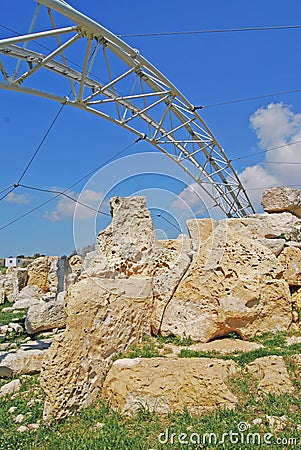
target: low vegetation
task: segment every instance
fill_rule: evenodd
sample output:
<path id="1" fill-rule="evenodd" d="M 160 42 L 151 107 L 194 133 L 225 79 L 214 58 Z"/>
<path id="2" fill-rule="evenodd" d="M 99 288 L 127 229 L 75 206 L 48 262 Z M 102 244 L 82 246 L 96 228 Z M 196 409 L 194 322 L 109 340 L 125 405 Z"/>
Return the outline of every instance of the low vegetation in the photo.
<path id="1" fill-rule="evenodd" d="M 42 420 L 44 394 L 39 384 L 39 376 L 21 376 L 21 390 L 12 396 L 0 398 L 0 450 L 131 450 L 141 450 L 220 449 L 242 449 L 259 448 L 263 449 L 280 448 L 300 448 L 301 412 L 300 371 L 293 362 L 292 355 L 301 352 L 301 344 L 287 345 L 285 339 L 290 333 L 279 333 L 275 335 L 268 334 L 254 340 L 264 345 L 264 348 L 245 353 L 238 353 L 230 356 L 217 353 L 193 352 L 180 347 L 190 345 L 189 339 L 184 341 L 174 338 L 165 338 L 145 337 L 142 343 L 131 348 L 126 354 L 118 357 L 139 357 L 167 356 L 166 348 L 170 345 L 178 345 L 182 356 L 211 356 L 228 359 L 233 359 L 243 366 L 258 357 L 274 354 L 283 356 L 294 383 L 295 395 L 267 395 L 259 397 L 256 393 L 257 383 L 251 376 L 244 371 L 230 380 L 231 389 L 239 399 L 235 410 L 227 410 L 219 409 L 213 412 L 207 412 L 200 416 L 194 416 L 187 411 L 161 416 L 143 408 L 135 415 L 126 417 L 111 409 L 106 402 L 100 401 L 70 418 L 47 425 Z M 14 420 L 19 414 L 23 414 L 24 418 L 21 424 Z M 17 431 L 20 425 L 29 428 L 23 432 Z M 38 424 L 38 429 L 30 429 L 31 424 Z M 11 380 L 1 379 L 0 386 Z"/>

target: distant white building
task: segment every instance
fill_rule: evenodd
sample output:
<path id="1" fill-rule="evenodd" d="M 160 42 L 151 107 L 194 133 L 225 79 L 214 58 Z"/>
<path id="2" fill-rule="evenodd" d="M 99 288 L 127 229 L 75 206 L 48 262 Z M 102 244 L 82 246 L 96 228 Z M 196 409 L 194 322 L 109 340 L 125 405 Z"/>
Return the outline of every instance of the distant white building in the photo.
<path id="1" fill-rule="evenodd" d="M 22 266 L 22 258 L 10 257 L 12 258 L 5 258 L 5 267 L 18 267 Z"/>

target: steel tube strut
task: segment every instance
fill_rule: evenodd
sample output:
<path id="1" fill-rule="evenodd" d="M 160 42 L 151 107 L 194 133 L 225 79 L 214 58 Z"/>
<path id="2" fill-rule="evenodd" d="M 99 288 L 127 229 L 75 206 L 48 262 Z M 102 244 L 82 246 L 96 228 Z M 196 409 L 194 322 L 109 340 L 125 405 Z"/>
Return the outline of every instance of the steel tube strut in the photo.
<path id="1" fill-rule="evenodd" d="M 244 217 L 255 212 L 238 176 L 226 154 L 200 115 L 182 93 L 154 66 L 136 50 L 101 25 L 73 8 L 63 0 L 38 0 L 39 4 L 47 8 L 50 29 L 45 32 L 45 23 L 40 31 L 35 32 L 31 29 L 27 35 L 0 40 L 0 88 L 36 95 L 57 101 L 97 115 L 121 126 L 147 141 L 168 156 L 188 173 L 207 195 L 228 217 Z M 67 22 L 63 27 L 56 27 L 55 14 L 61 17 L 58 23 Z M 11 73 L 11 59 L 17 60 L 16 71 Z M 39 73 L 39 88 L 37 88 L 34 73 Z M 39 42 L 43 52 L 36 52 L 36 46 Z M 37 15 L 34 20 L 35 27 L 39 26 Z M 58 77 L 64 82 L 56 83 Z M 71 98 L 65 98 L 69 91 Z M 82 40 L 86 40 L 86 45 L 82 45 Z"/>

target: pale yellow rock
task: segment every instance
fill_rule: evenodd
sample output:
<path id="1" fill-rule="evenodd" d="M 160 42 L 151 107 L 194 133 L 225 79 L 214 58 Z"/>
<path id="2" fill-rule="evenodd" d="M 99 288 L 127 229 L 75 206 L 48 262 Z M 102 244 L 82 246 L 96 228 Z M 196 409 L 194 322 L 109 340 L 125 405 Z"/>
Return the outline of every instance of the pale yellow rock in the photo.
<path id="1" fill-rule="evenodd" d="M 174 292 L 177 287 L 179 282 L 189 268 L 191 262 L 191 258 L 189 255 L 191 250 L 190 243 L 190 239 L 184 235 L 180 235 L 178 239 L 174 240 L 158 241 L 155 250 L 153 265 L 153 274 L 154 296 L 153 309 L 151 319 L 151 327 L 154 334 L 159 334 L 161 323 L 164 311 Z"/>
<path id="2" fill-rule="evenodd" d="M 48 277 L 50 269 L 51 263 L 51 259 L 48 256 L 36 258 L 33 262 L 29 264 L 27 269 L 28 271 L 28 280 L 27 284 L 28 286 L 32 285 L 36 285 L 41 289 L 43 293 L 49 292 L 49 286 L 50 288 Z"/>
<path id="3" fill-rule="evenodd" d="M 279 356 L 272 355 L 270 356 L 259 358 L 247 365 L 247 369 L 251 375 L 255 377 L 258 381 L 258 394 L 267 394 L 271 393 L 279 395 L 287 393 L 294 393 L 294 388 L 285 365 L 283 358 Z"/>
<path id="4" fill-rule="evenodd" d="M 164 336 L 171 335 L 182 337 L 189 336 L 195 341 L 207 342 L 218 336 L 224 336 L 234 331 L 246 339 L 260 333 L 282 331 L 287 330 L 292 320 L 292 309 L 291 298 L 287 282 L 281 278 L 283 271 L 283 267 L 272 252 L 252 239 L 228 228 L 225 223 L 221 223 L 202 247 L 194 264 L 180 283 L 165 310 L 160 331 Z"/>
<path id="5" fill-rule="evenodd" d="M 42 361 L 45 354 L 45 350 L 35 349 L 31 349 L 29 350 L 18 350 L 14 352 L 9 352 L 2 355 L 0 363 L 0 377 L 9 378 L 15 375 L 24 374 L 31 374 L 40 372 L 42 365 Z"/>
<path id="6" fill-rule="evenodd" d="M 264 192 L 262 198 L 262 205 L 265 211 L 270 212 L 285 212 L 283 211 L 291 212 L 301 218 L 301 190 L 286 186 L 279 186 L 268 189 Z"/>
<path id="7" fill-rule="evenodd" d="M 297 309 L 301 310 L 301 286 L 299 289 L 292 293 L 292 302 L 297 308 Z"/>
<path id="8" fill-rule="evenodd" d="M 301 251 L 299 248 L 291 246 L 284 249 L 278 259 L 281 263 L 285 269 L 284 276 L 290 286 L 301 286 Z"/>
<path id="9" fill-rule="evenodd" d="M 15 301 L 19 293 L 25 286 L 27 282 L 27 270 L 24 268 L 19 268 L 11 267 L 7 269 L 5 277 L 1 279 L 1 283 L 3 287 L 3 294 L 7 299 L 8 301 L 13 302 Z"/>
<path id="10" fill-rule="evenodd" d="M 69 262 L 69 263 L 71 270 L 76 272 L 82 268 L 83 262 L 82 257 L 79 255 L 74 255 L 70 257 Z"/>
<path id="11" fill-rule="evenodd" d="M 253 215 L 246 218 L 238 218 L 222 219 L 219 224 L 227 225 L 229 231 L 241 233 L 248 237 L 255 239 L 259 238 L 274 239 L 283 238 L 287 240 L 297 241 L 301 240 L 301 219 L 288 212 L 281 213 L 272 213 L 270 214 L 266 213 Z"/>
<path id="12" fill-rule="evenodd" d="M 188 346 L 188 350 L 201 351 L 214 351 L 223 354 L 229 354 L 239 352 L 243 352 L 243 353 L 263 348 L 263 345 L 255 342 L 251 342 L 238 339 L 223 338 L 225 339 L 220 339 L 216 340 L 206 343 L 199 343 Z"/>
<path id="13" fill-rule="evenodd" d="M 164 310 L 179 282 L 187 270 L 191 262 L 191 240 L 185 235 L 180 235 L 177 239 L 171 240 L 157 241 L 155 235 L 150 213 L 146 207 L 146 199 L 142 197 L 133 197 L 127 198 L 115 197 L 110 200 L 111 211 L 113 215 L 111 224 L 98 234 L 98 255 L 93 255 L 94 260 L 80 276 L 80 280 L 89 277 L 98 278 L 115 278 L 136 277 L 140 278 L 149 277 L 153 278 L 154 301 L 151 322 L 152 331 L 156 334 L 159 332 Z"/>
<path id="14" fill-rule="evenodd" d="M 209 238 L 216 227 L 216 220 L 209 218 L 205 218 L 203 219 L 187 219 L 186 223 L 189 234 L 192 241 L 192 248 L 194 251 L 198 251 L 205 241 Z"/>
<path id="15" fill-rule="evenodd" d="M 124 351 L 130 346 L 141 339 L 144 333 L 150 333 L 150 318 L 152 303 L 152 285 L 151 280 L 134 278 L 124 279 L 108 279 L 86 278 L 71 286 L 68 292 L 66 303 L 67 320 L 66 331 L 55 338 L 45 358 L 41 375 L 41 382 L 46 394 L 46 399 L 44 411 L 44 419 L 49 420 L 53 417 L 62 417 L 74 413 L 76 409 L 88 406 L 97 396 L 102 385 L 104 375 L 111 362 L 112 356 L 118 352 Z"/>
<path id="16" fill-rule="evenodd" d="M 237 400 L 226 384 L 228 378 L 238 373 L 238 366 L 232 361 L 224 361 L 219 359 L 199 358 L 138 358 L 134 359 L 123 359 L 115 361 L 107 375 L 101 395 L 110 402 L 111 406 L 124 414 L 134 413 L 142 406 L 159 413 L 167 413 L 173 411 L 183 412 L 184 408 L 193 413 L 199 413 L 219 407 L 234 408 Z"/>

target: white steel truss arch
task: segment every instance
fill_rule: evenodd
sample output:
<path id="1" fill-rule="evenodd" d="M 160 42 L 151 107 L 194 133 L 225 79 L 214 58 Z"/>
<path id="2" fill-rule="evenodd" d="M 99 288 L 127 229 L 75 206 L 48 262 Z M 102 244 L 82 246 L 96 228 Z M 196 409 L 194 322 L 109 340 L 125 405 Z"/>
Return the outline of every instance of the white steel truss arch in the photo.
<path id="1" fill-rule="evenodd" d="M 28 34 L 0 40 L 0 88 L 36 95 L 79 108 L 115 123 L 136 134 L 140 139 L 144 139 L 171 158 L 186 171 L 228 217 L 244 217 L 255 212 L 241 182 L 224 151 L 196 109 L 185 97 L 164 75 L 133 48 L 102 26 L 73 8 L 62 0 L 39 0 Z M 45 27 L 45 19 L 49 20 L 49 29 L 41 31 L 33 31 L 38 27 L 41 16 Z"/>

